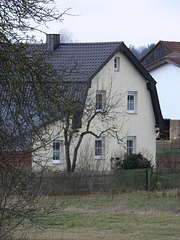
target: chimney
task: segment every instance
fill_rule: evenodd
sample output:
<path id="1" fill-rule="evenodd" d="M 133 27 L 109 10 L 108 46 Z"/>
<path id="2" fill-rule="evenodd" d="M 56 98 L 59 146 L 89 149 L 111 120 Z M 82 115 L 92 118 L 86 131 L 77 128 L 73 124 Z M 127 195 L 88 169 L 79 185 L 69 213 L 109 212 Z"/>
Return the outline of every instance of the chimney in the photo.
<path id="1" fill-rule="evenodd" d="M 51 52 L 55 50 L 60 44 L 60 34 L 46 34 L 46 50 L 49 52 Z"/>

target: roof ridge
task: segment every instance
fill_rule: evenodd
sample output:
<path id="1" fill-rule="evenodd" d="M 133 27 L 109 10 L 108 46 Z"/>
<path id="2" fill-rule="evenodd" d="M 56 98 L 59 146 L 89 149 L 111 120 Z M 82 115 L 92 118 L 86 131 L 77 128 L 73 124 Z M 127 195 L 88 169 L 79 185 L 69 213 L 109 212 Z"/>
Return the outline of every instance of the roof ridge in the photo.
<path id="1" fill-rule="evenodd" d="M 124 42 L 122 41 L 113 41 L 111 42 L 79 42 L 65 43 L 60 43 L 60 45 L 92 45 L 90 44 L 95 45 L 98 44 L 96 45 L 103 44 L 117 44 L 117 43 L 121 44 Z"/>
<path id="2" fill-rule="evenodd" d="M 179 43 L 180 45 L 180 42 L 178 41 L 167 41 L 162 40 L 158 41 L 161 42 L 174 43 Z"/>

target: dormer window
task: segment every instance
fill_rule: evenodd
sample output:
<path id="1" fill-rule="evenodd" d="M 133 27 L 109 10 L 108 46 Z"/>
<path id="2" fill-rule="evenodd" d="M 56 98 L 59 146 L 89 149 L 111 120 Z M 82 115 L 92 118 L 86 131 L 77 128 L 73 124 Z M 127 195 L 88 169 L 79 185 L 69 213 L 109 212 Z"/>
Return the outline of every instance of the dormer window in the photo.
<path id="1" fill-rule="evenodd" d="M 119 64 L 120 60 L 119 62 L 119 57 L 115 57 L 114 60 L 114 71 L 119 71 Z"/>
<path id="2" fill-rule="evenodd" d="M 104 112 L 105 98 L 105 91 L 97 91 L 96 94 L 96 112 Z"/>

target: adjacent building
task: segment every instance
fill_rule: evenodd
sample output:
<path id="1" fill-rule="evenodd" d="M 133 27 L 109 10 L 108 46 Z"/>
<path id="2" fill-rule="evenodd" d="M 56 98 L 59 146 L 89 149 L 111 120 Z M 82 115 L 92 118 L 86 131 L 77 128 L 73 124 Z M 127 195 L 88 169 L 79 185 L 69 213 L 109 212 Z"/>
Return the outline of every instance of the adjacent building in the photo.
<path id="1" fill-rule="evenodd" d="M 180 83 L 180 42 L 163 41 L 159 41 L 151 51 L 143 58 L 141 62 L 151 75 L 157 82 L 157 89 L 163 116 L 165 119 L 180 120 L 180 109 L 178 104 L 180 101 L 180 93 L 179 95 Z"/>

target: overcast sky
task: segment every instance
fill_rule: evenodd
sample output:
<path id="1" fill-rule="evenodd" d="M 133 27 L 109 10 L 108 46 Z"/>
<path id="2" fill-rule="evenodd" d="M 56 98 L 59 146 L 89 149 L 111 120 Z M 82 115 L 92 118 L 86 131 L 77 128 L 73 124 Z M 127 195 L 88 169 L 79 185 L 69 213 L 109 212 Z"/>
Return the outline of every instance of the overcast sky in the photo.
<path id="1" fill-rule="evenodd" d="M 130 44 L 137 46 L 146 45 L 152 43 L 157 43 L 159 40 L 180 41 L 180 0 L 56 0 L 57 6 L 61 12 L 70 7 L 69 13 L 76 15 L 77 16 L 65 16 L 63 23 L 58 23 L 54 22 L 48 25 L 50 28 L 41 27 L 48 33 L 58 33 L 62 29 L 66 29 L 71 32 L 74 40 L 81 42 L 124 41 L 127 46 Z M 45 40 L 45 37 L 41 36 L 42 40 Z"/>

